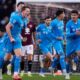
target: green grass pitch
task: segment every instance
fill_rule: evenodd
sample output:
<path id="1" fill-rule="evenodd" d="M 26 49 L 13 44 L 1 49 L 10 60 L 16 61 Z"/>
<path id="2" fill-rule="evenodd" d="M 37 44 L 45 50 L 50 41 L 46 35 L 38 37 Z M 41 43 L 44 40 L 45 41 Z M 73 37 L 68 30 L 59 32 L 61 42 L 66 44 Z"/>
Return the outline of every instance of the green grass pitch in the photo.
<path id="1" fill-rule="evenodd" d="M 65 76 L 55 76 L 55 77 L 51 75 L 46 75 L 46 77 L 42 77 L 37 74 L 32 74 L 32 77 L 28 77 L 26 73 L 22 78 L 22 80 L 65 80 L 64 77 Z M 80 75 L 71 75 L 71 79 L 69 80 L 80 80 Z M 3 80 L 13 80 L 11 76 L 5 75 L 3 75 Z"/>

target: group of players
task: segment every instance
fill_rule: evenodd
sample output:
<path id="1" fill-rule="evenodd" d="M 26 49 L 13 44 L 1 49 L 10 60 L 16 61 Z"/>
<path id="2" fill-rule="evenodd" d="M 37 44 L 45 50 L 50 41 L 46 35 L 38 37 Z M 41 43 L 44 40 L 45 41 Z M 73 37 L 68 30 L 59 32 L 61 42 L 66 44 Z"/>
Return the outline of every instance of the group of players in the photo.
<path id="1" fill-rule="evenodd" d="M 5 34 L 3 29 L 0 29 L 0 80 L 2 80 L 2 68 L 4 61 L 6 64 L 6 61 L 11 59 L 11 54 L 14 50 L 15 55 L 13 57 L 14 60 L 11 60 L 11 62 L 14 61 L 14 69 L 13 78 L 19 80 L 17 79 L 21 79 L 20 75 L 19 77 L 20 65 L 20 61 L 23 68 L 24 66 L 23 62 L 21 62 L 21 58 L 22 56 L 22 60 L 26 52 L 28 54 L 27 58 L 28 64 L 28 74 L 31 75 L 32 60 L 33 52 L 34 48 L 33 50 L 34 45 L 38 45 L 41 51 L 45 57 L 42 61 L 45 61 L 43 60 L 48 59 L 51 63 L 49 67 L 49 69 L 52 73 L 53 72 L 59 61 L 63 73 L 65 77 L 65 79 L 70 79 L 69 73 L 67 72 L 69 68 L 66 67 L 69 65 L 69 56 L 71 56 L 71 54 L 76 52 L 78 56 L 79 59 L 80 57 L 80 45 L 79 47 L 80 41 L 80 22 L 79 15 L 78 11 L 74 10 L 71 11 L 71 19 L 67 22 L 66 27 L 66 34 L 65 36 L 64 33 L 64 21 L 65 14 L 64 10 L 60 9 L 56 12 L 56 18 L 52 20 L 51 17 L 48 16 L 44 18 L 44 23 L 40 23 L 35 29 L 35 25 L 31 22 L 30 8 L 25 6 L 26 5 L 22 2 L 19 2 L 15 11 L 11 13 L 10 19 L 8 24 L 6 26 L 6 32 Z M 64 54 L 63 46 L 63 42 L 65 38 L 66 35 L 66 54 L 65 52 Z M 45 66 L 41 65 L 41 69 L 42 68 Z M 24 71 L 24 68 L 23 69 Z"/>

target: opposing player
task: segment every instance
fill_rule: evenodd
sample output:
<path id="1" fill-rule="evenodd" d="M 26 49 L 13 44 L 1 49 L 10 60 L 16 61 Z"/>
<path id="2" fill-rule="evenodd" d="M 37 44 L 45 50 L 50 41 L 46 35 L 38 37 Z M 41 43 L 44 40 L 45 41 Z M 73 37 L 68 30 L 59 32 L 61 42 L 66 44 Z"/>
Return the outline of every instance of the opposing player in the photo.
<path id="1" fill-rule="evenodd" d="M 16 56 L 15 58 L 14 65 L 14 71 L 13 78 L 16 79 L 20 79 L 20 76 L 18 75 L 20 67 L 20 62 L 21 58 L 20 60 L 22 52 L 21 51 L 21 45 L 22 47 L 21 42 L 21 37 L 20 36 L 22 28 L 24 28 L 27 24 L 26 20 L 27 12 L 27 8 L 25 5 L 23 8 L 22 6 L 21 13 L 20 15 L 17 11 L 16 13 L 16 11 L 11 14 L 10 21 L 9 22 L 6 26 L 6 32 L 7 32 L 6 36 L 7 44 L 6 43 L 7 54 L 11 54 L 12 50 L 13 50 Z"/>
<path id="2" fill-rule="evenodd" d="M 52 30 L 50 25 L 51 19 L 52 18 L 48 16 L 44 19 L 44 23 L 43 24 L 39 24 L 36 30 L 36 33 L 37 37 L 36 35 L 37 39 L 37 43 L 38 43 L 41 50 L 41 51 L 45 57 L 45 58 L 51 62 L 53 59 L 54 55 L 52 53 L 52 45 L 51 41 L 52 41 L 51 37 L 49 37 L 51 34 Z M 43 70 L 44 67 L 42 63 L 41 64 L 41 74 L 39 74 L 43 77 L 44 77 Z M 42 62 L 45 60 L 41 61 Z"/>
<path id="3" fill-rule="evenodd" d="M 57 64 L 57 59 L 59 59 L 61 67 L 62 70 L 64 75 L 65 75 L 65 78 L 69 79 L 69 75 L 67 74 L 66 69 L 65 56 L 63 49 L 63 45 L 64 35 L 64 24 L 63 20 L 65 16 L 64 10 L 60 9 L 56 12 L 56 18 L 53 20 L 52 21 L 50 25 L 52 26 L 52 31 L 55 36 L 54 37 L 55 41 L 53 41 L 53 45 L 58 55 L 59 56 L 54 58 L 52 66 L 53 68 L 54 69 Z"/>
<path id="4" fill-rule="evenodd" d="M 69 58 L 73 53 L 77 53 L 77 55 L 80 61 L 80 44 L 79 46 L 80 42 L 80 19 L 78 18 L 79 14 L 77 10 L 72 10 L 71 13 L 71 19 L 67 22 L 66 27 L 66 37 L 67 41 L 66 50 L 66 54 L 67 60 L 66 58 L 67 62 L 68 66 L 69 64 Z M 74 67 L 77 67 L 75 66 L 74 65 L 73 63 L 73 66 Z M 68 69 L 69 69 L 69 68 L 68 67 Z"/>
<path id="5" fill-rule="evenodd" d="M 22 45 L 22 51 L 24 55 L 22 56 L 26 56 L 27 54 L 27 60 L 26 60 L 28 64 L 28 76 L 32 76 L 31 75 L 32 61 L 34 49 L 35 39 L 35 25 L 31 20 L 31 15 L 29 13 L 28 18 L 29 21 L 28 24 L 25 29 L 22 30 L 22 38 L 23 36 Z M 24 64 L 23 65 L 24 62 L 21 63 L 23 64 L 22 67 L 25 67 L 23 66 Z M 30 8 L 29 11 L 30 13 Z M 24 68 L 23 69 L 24 71 Z M 22 75 L 23 75 L 23 74 L 22 73 Z"/>
<path id="6" fill-rule="evenodd" d="M 0 80 L 2 80 L 2 69 L 4 62 L 5 50 L 5 39 L 4 32 L 5 32 L 3 27 L 0 26 Z"/>

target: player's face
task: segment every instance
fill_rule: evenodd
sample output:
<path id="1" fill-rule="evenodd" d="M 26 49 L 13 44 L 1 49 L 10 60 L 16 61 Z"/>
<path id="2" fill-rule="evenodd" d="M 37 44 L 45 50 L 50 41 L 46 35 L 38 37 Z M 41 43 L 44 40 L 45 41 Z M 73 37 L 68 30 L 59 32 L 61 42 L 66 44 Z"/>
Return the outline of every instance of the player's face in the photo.
<path id="1" fill-rule="evenodd" d="M 30 15 L 30 10 L 31 9 L 27 8 L 22 12 L 23 17 L 28 17 L 26 16 Z"/>
<path id="2" fill-rule="evenodd" d="M 74 13 L 71 14 L 71 18 L 73 21 L 77 21 L 78 18 L 78 14 Z"/>
<path id="3" fill-rule="evenodd" d="M 28 8 L 27 7 L 26 12 L 27 16 L 30 15 L 30 9 Z"/>
<path id="4" fill-rule="evenodd" d="M 0 31 L 0 36 L 1 38 L 4 34 L 5 33 Z"/>
<path id="5" fill-rule="evenodd" d="M 47 19 L 46 18 L 45 22 L 48 26 L 49 24 L 50 26 L 51 18 Z"/>
<path id="6" fill-rule="evenodd" d="M 64 19 L 65 15 L 64 11 L 62 14 L 61 13 L 59 17 L 61 18 L 62 21 Z"/>

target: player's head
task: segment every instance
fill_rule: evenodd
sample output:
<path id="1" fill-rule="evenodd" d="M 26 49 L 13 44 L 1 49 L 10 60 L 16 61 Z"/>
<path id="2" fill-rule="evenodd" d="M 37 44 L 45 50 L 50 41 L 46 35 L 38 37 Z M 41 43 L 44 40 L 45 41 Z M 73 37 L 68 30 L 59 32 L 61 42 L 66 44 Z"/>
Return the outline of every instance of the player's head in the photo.
<path id="1" fill-rule="evenodd" d="M 1 38 L 4 34 L 5 30 L 4 28 L 0 26 L 0 36 Z"/>
<path id="2" fill-rule="evenodd" d="M 64 10 L 63 9 L 59 9 L 56 13 L 56 17 L 57 17 L 61 20 L 63 20 L 65 16 Z"/>
<path id="3" fill-rule="evenodd" d="M 45 24 L 49 26 L 51 21 L 51 17 L 49 16 L 45 17 L 44 20 Z"/>
<path id="4" fill-rule="evenodd" d="M 77 10 L 72 10 L 71 13 L 71 18 L 75 23 L 77 21 L 79 14 Z"/>
<path id="5" fill-rule="evenodd" d="M 25 2 L 19 2 L 17 5 L 17 9 L 20 13 L 21 12 L 21 8 L 26 5 L 23 3 Z"/>
<path id="6" fill-rule="evenodd" d="M 24 17 L 28 17 L 26 16 L 30 15 L 30 8 L 26 6 L 23 6 L 21 10 L 22 16 Z"/>

